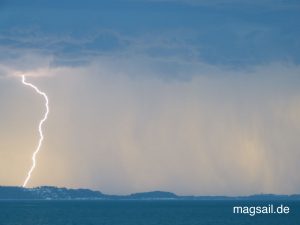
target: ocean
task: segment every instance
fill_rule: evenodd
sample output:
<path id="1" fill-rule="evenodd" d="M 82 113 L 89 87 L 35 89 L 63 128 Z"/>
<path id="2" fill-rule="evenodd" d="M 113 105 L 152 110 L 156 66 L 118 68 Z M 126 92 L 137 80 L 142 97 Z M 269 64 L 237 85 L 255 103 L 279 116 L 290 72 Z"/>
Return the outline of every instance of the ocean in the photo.
<path id="1" fill-rule="evenodd" d="M 300 225 L 300 201 L 275 202 L 265 201 L 189 201 L 163 200 L 113 201 L 95 200 L 91 201 L 81 200 L 75 201 L 72 200 L 68 201 L 0 201 L 0 225 L 253 225 Z M 263 206 L 273 204 L 277 206 L 282 204 L 289 207 L 290 210 L 288 214 L 258 214 L 251 216 L 248 214 L 233 214 L 233 206 Z"/>

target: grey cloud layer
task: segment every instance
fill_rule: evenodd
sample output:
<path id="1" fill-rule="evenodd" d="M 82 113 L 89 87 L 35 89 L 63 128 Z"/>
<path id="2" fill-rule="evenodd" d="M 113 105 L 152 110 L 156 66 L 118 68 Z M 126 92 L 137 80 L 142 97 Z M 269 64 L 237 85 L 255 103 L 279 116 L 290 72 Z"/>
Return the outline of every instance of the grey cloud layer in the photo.
<path id="1" fill-rule="evenodd" d="M 55 55 L 58 64 L 78 64 L 87 62 L 96 55 L 111 55 L 132 53 L 164 58 L 181 57 L 188 61 L 193 60 L 203 61 L 210 64 L 237 66 L 243 66 L 285 61 L 300 62 L 299 39 L 300 34 L 298 28 L 299 14 L 299 3 L 292 1 L 258 1 L 250 1 L 254 4 L 241 4 L 248 1 L 228 1 L 232 4 L 221 4 L 221 6 L 214 6 L 218 2 L 226 2 L 222 0 L 218 1 L 210 1 L 209 6 L 199 4 L 206 1 L 190 1 L 200 3 L 195 5 L 179 5 L 171 1 L 167 3 L 147 3 L 147 1 L 110 2 L 103 2 L 91 1 L 90 7 L 83 7 L 82 3 L 76 1 L 68 8 L 68 0 L 58 3 L 51 1 L 45 1 L 44 4 L 24 4 L 13 2 L 2 9 L 0 16 L 0 42 L 1 50 L 0 59 L 15 58 L 14 50 L 32 50 Z M 266 7 L 260 7 L 261 3 Z M 293 7 L 288 7 L 293 3 Z M 277 5 L 282 6 L 273 8 Z"/>

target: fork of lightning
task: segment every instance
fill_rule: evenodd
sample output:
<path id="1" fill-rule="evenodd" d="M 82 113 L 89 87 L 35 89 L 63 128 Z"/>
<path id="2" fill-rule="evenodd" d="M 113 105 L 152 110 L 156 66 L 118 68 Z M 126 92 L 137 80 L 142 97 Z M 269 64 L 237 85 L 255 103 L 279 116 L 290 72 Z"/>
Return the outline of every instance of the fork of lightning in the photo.
<path id="1" fill-rule="evenodd" d="M 39 139 L 38 144 L 32 156 L 32 164 L 29 171 L 28 170 L 27 176 L 22 186 L 25 187 L 26 187 L 28 183 L 31 178 L 31 175 L 34 170 L 36 166 L 36 157 L 40 150 L 41 149 L 44 138 L 43 131 L 43 125 L 46 120 L 47 120 L 49 112 L 49 102 L 48 97 L 45 92 L 40 91 L 36 86 L 31 83 L 27 82 L 26 79 L 25 75 L 22 75 L 22 83 L 27 86 L 31 87 L 33 89 L 40 95 L 44 98 L 45 102 L 45 106 L 46 110 L 44 114 L 44 117 L 40 120 L 38 129 L 39 133 Z"/>

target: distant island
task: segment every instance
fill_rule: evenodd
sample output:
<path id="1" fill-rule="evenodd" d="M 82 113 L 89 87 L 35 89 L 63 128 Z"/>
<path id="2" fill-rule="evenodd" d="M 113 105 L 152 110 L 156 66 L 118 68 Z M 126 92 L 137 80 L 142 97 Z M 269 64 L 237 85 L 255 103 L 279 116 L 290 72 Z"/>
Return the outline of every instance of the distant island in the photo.
<path id="1" fill-rule="evenodd" d="M 253 195 L 247 196 L 234 196 L 236 197 L 228 196 L 179 196 L 171 192 L 157 191 L 137 193 L 132 194 L 128 195 L 112 195 L 104 194 L 99 191 L 95 191 L 88 189 L 74 189 L 62 188 L 51 186 L 44 186 L 32 188 L 27 188 L 12 186 L 0 186 L 0 200 L 300 200 L 300 194 L 288 195 L 260 194 Z"/>

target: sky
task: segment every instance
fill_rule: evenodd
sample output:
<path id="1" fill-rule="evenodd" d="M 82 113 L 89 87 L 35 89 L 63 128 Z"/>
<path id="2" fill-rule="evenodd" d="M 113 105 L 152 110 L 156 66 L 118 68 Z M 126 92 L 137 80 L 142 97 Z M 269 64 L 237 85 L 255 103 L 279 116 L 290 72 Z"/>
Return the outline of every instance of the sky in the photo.
<path id="1" fill-rule="evenodd" d="M 32 90 L 22 84 L 20 75 L 25 74 L 28 79 L 49 95 L 50 113 L 44 128 L 45 139 L 28 187 L 50 185 L 74 188 L 90 188 L 110 194 L 121 194 L 157 190 L 170 191 L 184 195 L 245 195 L 259 193 L 291 194 L 300 192 L 299 164 L 300 152 L 300 28 L 300 3 L 295 0 L 113 0 L 61 1 L 39 0 L 0 0 L 0 185 L 14 185 L 21 186 L 31 165 L 31 156 L 37 144 L 38 138 L 37 127 L 45 109 L 43 99 Z"/>

